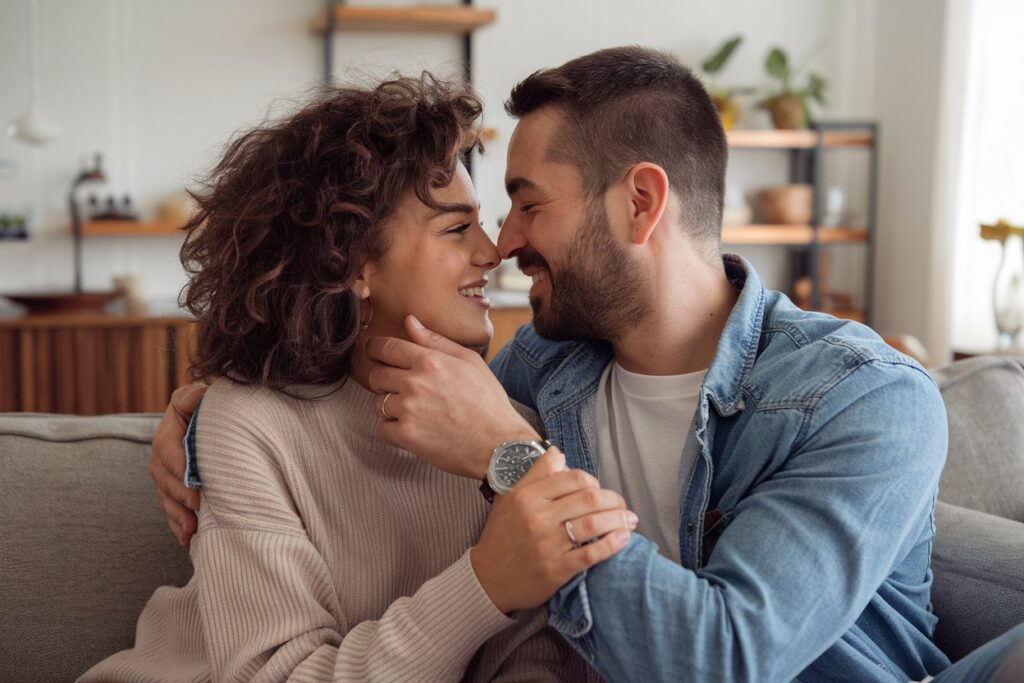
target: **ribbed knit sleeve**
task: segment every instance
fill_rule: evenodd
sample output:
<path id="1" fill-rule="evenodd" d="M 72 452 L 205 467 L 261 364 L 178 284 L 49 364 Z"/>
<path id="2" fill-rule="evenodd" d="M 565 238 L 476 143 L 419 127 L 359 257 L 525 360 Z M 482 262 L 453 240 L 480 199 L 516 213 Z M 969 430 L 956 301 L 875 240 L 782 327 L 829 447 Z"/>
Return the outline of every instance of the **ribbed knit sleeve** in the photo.
<path id="1" fill-rule="evenodd" d="M 214 680 L 390 681 L 459 680 L 472 655 L 486 640 L 514 622 L 496 609 L 477 581 L 467 553 L 409 596 L 396 599 L 378 619 L 355 622 L 342 609 L 335 590 L 335 580 L 297 513 L 292 482 L 287 479 L 288 439 L 267 430 L 266 425 L 287 422 L 281 415 L 266 415 L 267 407 L 254 400 L 240 406 L 211 396 L 204 404 L 200 419 L 199 446 L 204 484 L 199 529 L 192 543 L 203 634 Z M 351 553 L 373 553 L 373 548 L 351 547 Z M 338 482 L 338 496 L 346 495 L 345 482 Z"/>

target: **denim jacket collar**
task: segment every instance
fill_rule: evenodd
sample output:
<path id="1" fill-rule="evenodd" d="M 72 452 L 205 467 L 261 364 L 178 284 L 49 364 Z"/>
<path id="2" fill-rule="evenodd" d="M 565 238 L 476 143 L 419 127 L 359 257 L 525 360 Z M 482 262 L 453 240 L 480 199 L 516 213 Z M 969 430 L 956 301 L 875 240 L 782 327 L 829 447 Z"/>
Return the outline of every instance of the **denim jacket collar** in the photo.
<path id="1" fill-rule="evenodd" d="M 765 308 L 765 290 L 757 273 L 746 260 L 737 255 L 728 254 L 723 256 L 726 274 L 733 286 L 740 290 L 740 295 L 728 319 L 721 335 L 716 353 L 704 381 L 704 391 L 722 417 L 731 416 L 744 408 L 742 389 L 754 365 L 758 352 Z"/>

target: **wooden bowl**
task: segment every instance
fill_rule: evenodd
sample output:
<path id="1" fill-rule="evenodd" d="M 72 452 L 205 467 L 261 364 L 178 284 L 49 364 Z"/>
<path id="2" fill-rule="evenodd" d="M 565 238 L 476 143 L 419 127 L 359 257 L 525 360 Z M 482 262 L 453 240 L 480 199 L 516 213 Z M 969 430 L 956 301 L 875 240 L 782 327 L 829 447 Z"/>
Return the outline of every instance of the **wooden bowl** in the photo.
<path id="1" fill-rule="evenodd" d="M 28 309 L 29 315 L 54 315 L 96 313 L 102 313 L 105 306 L 123 296 L 123 291 L 110 291 L 74 293 L 70 292 L 10 293 L 0 294 L 0 296 Z"/>
<path id="2" fill-rule="evenodd" d="M 762 222 L 766 224 L 789 225 L 805 225 L 810 223 L 812 216 L 812 190 L 809 184 L 793 184 L 762 190 L 759 196 L 759 211 Z"/>

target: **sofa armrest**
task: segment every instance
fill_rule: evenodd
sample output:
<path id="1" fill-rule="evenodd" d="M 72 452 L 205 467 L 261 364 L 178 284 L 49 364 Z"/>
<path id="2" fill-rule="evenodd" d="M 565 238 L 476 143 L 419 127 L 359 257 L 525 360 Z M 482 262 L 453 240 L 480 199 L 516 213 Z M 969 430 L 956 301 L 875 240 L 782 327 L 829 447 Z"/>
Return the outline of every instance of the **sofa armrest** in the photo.
<path id="1" fill-rule="evenodd" d="M 1011 520 L 939 501 L 936 508 L 936 532 L 933 549 L 932 564 L 934 579 L 932 594 L 933 608 L 939 619 L 935 634 L 935 641 L 951 660 L 955 661 L 1024 620 L 1024 523 Z"/>

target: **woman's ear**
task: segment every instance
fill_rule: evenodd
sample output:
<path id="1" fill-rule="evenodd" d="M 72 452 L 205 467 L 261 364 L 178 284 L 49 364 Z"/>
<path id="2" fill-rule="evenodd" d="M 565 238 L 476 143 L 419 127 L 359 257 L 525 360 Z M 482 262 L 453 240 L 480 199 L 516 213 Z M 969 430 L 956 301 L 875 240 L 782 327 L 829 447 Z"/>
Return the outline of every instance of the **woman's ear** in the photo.
<path id="1" fill-rule="evenodd" d="M 371 294 L 371 280 L 376 270 L 373 264 L 368 263 L 362 267 L 353 286 L 353 291 L 360 300 L 365 300 L 370 298 Z"/>
<path id="2" fill-rule="evenodd" d="M 664 215 L 669 198 L 669 182 L 664 168 L 649 162 L 642 162 L 633 167 L 626 175 L 624 180 L 631 200 L 630 230 L 629 239 L 633 244 L 641 245 L 647 242 Z"/>

